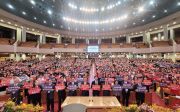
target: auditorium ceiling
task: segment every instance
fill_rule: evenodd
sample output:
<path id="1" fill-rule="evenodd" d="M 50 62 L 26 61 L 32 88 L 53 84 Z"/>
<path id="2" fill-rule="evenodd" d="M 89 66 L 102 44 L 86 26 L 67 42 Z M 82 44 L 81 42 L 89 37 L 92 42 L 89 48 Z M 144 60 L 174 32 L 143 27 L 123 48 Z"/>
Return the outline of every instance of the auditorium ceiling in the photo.
<path id="1" fill-rule="evenodd" d="M 180 0 L 0 0 L 0 8 L 9 12 L 15 15 L 19 16 L 28 20 L 48 27 L 66 31 L 73 32 L 93 33 L 104 32 L 108 32 L 122 30 L 139 26 L 144 25 L 162 18 L 172 14 L 180 10 Z"/>

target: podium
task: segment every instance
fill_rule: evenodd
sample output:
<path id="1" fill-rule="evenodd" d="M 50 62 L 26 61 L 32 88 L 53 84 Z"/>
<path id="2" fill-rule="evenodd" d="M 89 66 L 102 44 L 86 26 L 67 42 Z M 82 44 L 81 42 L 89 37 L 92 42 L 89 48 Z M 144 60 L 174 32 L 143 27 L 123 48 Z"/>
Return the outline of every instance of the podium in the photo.
<path id="1" fill-rule="evenodd" d="M 112 96 L 108 97 L 110 96 L 106 97 L 67 97 L 63 103 L 62 106 L 62 110 L 63 108 L 63 107 L 73 104 L 80 104 L 84 105 L 88 108 L 95 108 L 93 109 L 99 108 L 103 108 L 101 109 L 105 108 L 109 108 L 120 107 L 121 105 L 117 99 L 116 97 L 110 97 Z"/>

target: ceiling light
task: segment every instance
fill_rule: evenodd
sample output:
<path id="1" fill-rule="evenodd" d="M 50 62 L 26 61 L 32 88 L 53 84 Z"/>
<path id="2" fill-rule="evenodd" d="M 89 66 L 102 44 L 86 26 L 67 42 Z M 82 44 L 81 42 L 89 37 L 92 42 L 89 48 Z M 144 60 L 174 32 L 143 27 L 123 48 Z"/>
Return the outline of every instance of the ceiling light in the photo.
<path id="1" fill-rule="evenodd" d="M 143 12 L 144 10 L 144 6 L 143 8 L 142 6 L 138 8 L 138 10 L 139 12 Z"/>
<path id="2" fill-rule="evenodd" d="M 176 24 L 176 22 L 173 22 L 173 24 Z"/>
<path id="3" fill-rule="evenodd" d="M 47 23 L 44 19 L 43 23 L 46 24 Z"/>
<path id="4" fill-rule="evenodd" d="M 154 1 L 152 0 L 150 1 L 150 5 L 153 5 L 154 3 Z"/>
<path id="5" fill-rule="evenodd" d="M 103 6 L 101 9 L 101 11 L 104 11 L 105 10 Z"/>
<path id="6" fill-rule="evenodd" d="M 164 10 L 164 13 L 167 13 L 167 10 Z"/>
<path id="7" fill-rule="evenodd" d="M 152 18 L 155 18 L 157 16 L 153 15 Z"/>
<path id="8" fill-rule="evenodd" d="M 52 25 L 55 26 L 55 24 Z"/>
<path id="9" fill-rule="evenodd" d="M 33 6 L 34 5 L 36 4 L 34 0 L 30 0 L 30 2 Z"/>
<path id="10" fill-rule="evenodd" d="M 47 12 L 49 15 L 52 15 L 52 12 L 49 8 Z"/>
<path id="11" fill-rule="evenodd" d="M 10 4 L 7 4 L 8 8 L 13 9 L 15 8 Z"/>
<path id="12" fill-rule="evenodd" d="M 11 22 L 8 22 L 6 23 L 11 24 Z"/>
<path id="13" fill-rule="evenodd" d="M 24 15 L 26 15 L 26 12 L 24 11 L 21 13 Z"/>
<path id="14" fill-rule="evenodd" d="M 36 16 L 35 18 L 34 16 L 34 20 L 37 20 Z"/>
<path id="15" fill-rule="evenodd" d="M 5 21 L 3 20 L 2 18 L 0 21 L 3 22 Z"/>
<path id="16" fill-rule="evenodd" d="M 178 2 L 177 5 L 180 6 L 180 2 Z"/>
<path id="17" fill-rule="evenodd" d="M 142 22 L 146 22 L 145 21 L 143 18 Z"/>

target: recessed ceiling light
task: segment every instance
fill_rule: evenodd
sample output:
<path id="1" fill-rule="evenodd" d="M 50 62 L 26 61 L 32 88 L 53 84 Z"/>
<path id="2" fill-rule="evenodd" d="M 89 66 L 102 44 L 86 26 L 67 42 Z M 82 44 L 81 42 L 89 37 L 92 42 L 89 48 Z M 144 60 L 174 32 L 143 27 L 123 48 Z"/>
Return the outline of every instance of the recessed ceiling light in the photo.
<path id="1" fill-rule="evenodd" d="M 6 23 L 11 24 L 11 22 L 8 22 Z"/>
<path id="2" fill-rule="evenodd" d="M 155 18 L 157 16 L 153 15 L 152 18 Z"/>
<path id="3" fill-rule="evenodd" d="M 49 15 L 52 15 L 52 12 L 49 8 L 47 12 Z"/>
<path id="4" fill-rule="evenodd" d="M 152 0 L 150 1 L 150 5 L 153 5 L 154 3 L 154 1 Z"/>
<path id="5" fill-rule="evenodd" d="M 145 21 L 143 18 L 142 22 L 146 22 Z"/>
<path id="6" fill-rule="evenodd" d="M 24 11 L 21 12 L 23 13 L 21 14 L 26 15 L 26 12 Z"/>
<path id="7" fill-rule="evenodd" d="M 177 5 L 180 6 L 180 2 L 178 2 Z"/>
<path id="8" fill-rule="evenodd" d="M 54 26 L 55 26 L 54 22 L 53 25 Z"/>
<path id="9" fill-rule="evenodd" d="M 30 2 L 33 6 L 34 5 L 37 3 L 33 0 L 30 0 Z"/>
<path id="10" fill-rule="evenodd" d="M 47 23 L 44 19 L 43 23 L 46 24 Z"/>
<path id="11" fill-rule="evenodd" d="M 10 4 L 7 4 L 8 8 L 13 9 L 15 8 Z"/>
<path id="12" fill-rule="evenodd" d="M 37 17 L 34 17 L 34 20 L 37 20 Z"/>
<path id="13" fill-rule="evenodd" d="M 133 25 L 137 24 L 135 23 L 134 21 Z"/>
<path id="14" fill-rule="evenodd" d="M 164 10 L 164 13 L 167 13 L 167 10 Z"/>
<path id="15" fill-rule="evenodd" d="M 173 24 L 176 24 L 176 22 L 173 22 Z"/>
<path id="16" fill-rule="evenodd" d="M 139 12 L 143 12 L 144 11 L 144 7 L 142 6 L 138 8 L 138 10 Z"/>
<path id="17" fill-rule="evenodd" d="M 3 22 L 5 21 L 3 20 L 2 18 L 0 21 Z"/>

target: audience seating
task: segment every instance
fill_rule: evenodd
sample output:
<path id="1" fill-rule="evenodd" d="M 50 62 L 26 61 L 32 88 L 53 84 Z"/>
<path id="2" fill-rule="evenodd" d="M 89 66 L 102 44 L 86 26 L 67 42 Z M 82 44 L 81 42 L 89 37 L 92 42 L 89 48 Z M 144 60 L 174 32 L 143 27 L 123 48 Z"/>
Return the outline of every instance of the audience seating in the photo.
<path id="1" fill-rule="evenodd" d="M 0 38 L 0 44 L 3 45 L 11 45 L 15 43 L 15 40 L 13 39 L 4 38 Z"/>
<path id="2" fill-rule="evenodd" d="M 133 44 L 131 43 L 123 43 L 125 44 L 120 44 L 120 47 L 123 48 L 132 48 L 133 46 Z"/>
<path id="3" fill-rule="evenodd" d="M 56 44 L 52 47 L 57 48 L 64 48 L 65 47 L 64 44 Z"/>
<path id="4" fill-rule="evenodd" d="M 40 44 L 39 48 L 40 47 L 41 48 L 52 49 L 52 44 Z"/>
<path id="5" fill-rule="evenodd" d="M 180 44 L 180 38 L 176 38 L 175 41 L 177 44 Z"/>
<path id="6" fill-rule="evenodd" d="M 33 47 L 33 48 L 37 46 L 37 42 L 20 42 L 19 41 L 18 46 L 23 47 Z"/>
<path id="7" fill-rule="evenodd" d="M 105 48 L 103 49 L 110 48 L 111 48 L 111 45 L 109 44 L 102 44 L 101 43 L 100 48 Z"/>
<path id="8" fill-rule="evenodd" d="M 152 47 L 163 47 L 172 46 L 172 41 L 154 41 L 150 44 L 152 44 Z"/>
<path id="9" fill-rule="evenodd" d="M 135 44 L 136 48 L 149 48 L 149 45 L 146 43 L 137 43 Z"/>

